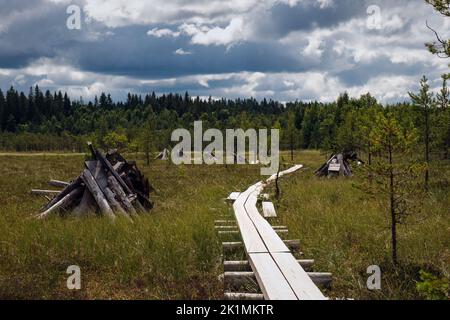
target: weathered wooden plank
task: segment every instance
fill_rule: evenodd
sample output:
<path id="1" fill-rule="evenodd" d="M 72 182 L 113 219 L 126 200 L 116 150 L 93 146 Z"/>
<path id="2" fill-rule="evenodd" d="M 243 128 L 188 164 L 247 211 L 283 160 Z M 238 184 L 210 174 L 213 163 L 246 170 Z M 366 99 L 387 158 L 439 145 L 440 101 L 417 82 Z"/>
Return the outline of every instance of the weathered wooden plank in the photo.
<path id="1" fill-rule="evenodd" d="M 73 210 L 73 215 L 76 216 L 80 216 L 94 211 L 95 209 L 95 200 L 89 190 L 89 189 L 85 188 L 82 198 L 79 205 Z"/>
<path id="2" fill-rule="evenodd" d="M 45 190 L 37 189 L 33 189 L 32 188 L 31 193 L 41 195 L 57 195 L 62 192 L 61 191 L 55 190 Z"/>
<path id="3" fill-rule="evenodd" d="M 229 292 L 225 292 L 224 297 L 225 300 L 239 300 L 260 301 L 264 300 L 264 296 L 263 294 L 247 293 L 239 293 Z"/>
<path id="4" fill-rule="evenodd" d="M 38 217 L 42 219 L 47 217 L 53 213 L 54 213 L 60 209 L 65 207 L 72 203 L 73 201 L 81 195 L 83 191 L 83 187 L 79 187 L 73 190 L 57 202 L 52 206 L 45 211 L 40 214 Z"/>
<path id="5" fill-rule="evenodd" d="M 262 204 L 263 214 L 265 218 L 272 218 L 277 217 L 277 215 L 274 206 L 272 202 L 262 202 Z"/>
<path id="6" fill-rule="evenodd" d="M 236 192 L 231 193 L 228 197 L 227 200 L 228 201 L 236 201 L 240 195 L 242 193 Z"/>
<path id="7" fill-rule="evenodd" d="M 239 196 L 233 205 L 234 211 L 244 244 L 247 253 L 256 253 L 267 252 L 267 249 L 250 217 L 248 215 L 245 206 L 248 197 L 257 187 L 253 186 Z"/>
<path id="8" fill-rule="evenodd" d="M 105 168 L 108 171 L 114 176 L 127 195 L 127 196 L 132 195 L 133 195 L 133 193 L 128 186 L 123 180 L 119 174 L 114 169 L 111 164 L 102 153 L 97 150 L 96 149 L 96 154 L 97 158 L 102 164 Z"/>
<path id="9" fill-rule="evenodd" d="M 224 261 L 224 271 L 227 272 L 250 271 L 252 271 L 251 268 L 250 264 L 248 261 L 242 260 L 244 261 Z M 311 269 L 314 264 L 314 260 L 306 259 L 301 259 L 296 261 L 302 266 L 303 269 L 307 270 Z"/>
<path id="10" fill-rule="evenodd" d="M 249 256 L 249 261 L 251 266 L 255 273 L 256 278 L 266 300 L 297 300 L 297 297 L 280 270 L 269 253 L 251 253 Z"/>
<path id="11" fill-rule="evenodd" d="M 322 293 L 314 283 L 303 268 L 299 265 L 295 258 L 289 253 L 273 253 L 272 257 L 279 269 L 299 300 L 326 300 L 325 296 Z"/>
<path id="12" fill-rule="evenodd" d="M 70 183 L 62 181 L 57 180 L 53 180 L 53 179 L 51 180 L 47 183 L 51 186 L 64 188 L 70 185 Z"/>
<path id="13" fill-rule="evenodd" d="M 44 206 L 42 211 L 44 211 L 48 209 L 58 202 L 63 198 L 74 190 L 81 186 L 82 182 L 81 176 L 76 179 L 70 185 L 65 188 L 55 197 L 48 203 Z"/>
<path id="14" fill-rule="evenodd" d="M 279 177 L 281 177 L 285 175 L 293 173 L 303 168 L 303 165 L 295 165 L 297 166 L 293 166 L 293 167 L 279 173 Z M 274 174 L 266 180 L 266 183 L 270 183 L 276 180 L 277 178 L 277 174 Z"/>
<path id="15" fill-rule="evenodd" d="M 108 182 L 111 189 L 119 199 L 121 203 L 124 207 L 126 211 L 130 213 L 132 215 L 137 215 L 136 209 L 134 208 L 132 204 L 127 197 L 117 181 L 114 176 L 109 176 L 108 178 Z"/>
<path id="16" fill-rule="evenodd" d="M 289 249 L 271 226 L 268 221 L 263 218 L 259 212 L 256 207 L 257 199 L 259 192 L 262 188 L 262 182 L 255 185 L 253 190 L 250 194 L 245 204 L 245 209 L 248 215 L 256 229 L 267 250 L 266 252 L 289 252 Z"/>
<path id="17" fill-rule="evenodd" d="M 116 213 L 129 218 L 129 216 L 120 203 L 116 200 L 115 195 L 111 190 L 108 185 L 108 179 L 104 170 L 103 169 L 103 164 L 99 161 L 87 161 L 86 166 L 91 173 L 95 179 L 99 187 L 103 194 L 106 198 L 110 206 L 113 210 Z"/>
<path id="18" fill-rule="evenodd" d="M 85 169 L 83 172 L 82 177 L 83 180 L 86 185 L 99 206 L 101 213 L 113 219 L 115 218 L 113 211 L 108 203 L 108 202 L 89 169 Z"/>

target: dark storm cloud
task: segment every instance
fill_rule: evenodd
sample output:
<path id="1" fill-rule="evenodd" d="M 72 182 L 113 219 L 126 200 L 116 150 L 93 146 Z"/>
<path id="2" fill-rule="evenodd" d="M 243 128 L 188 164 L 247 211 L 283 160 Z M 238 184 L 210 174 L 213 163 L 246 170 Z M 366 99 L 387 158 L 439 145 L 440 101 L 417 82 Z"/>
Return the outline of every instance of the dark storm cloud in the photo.
<path id="1" fill-rule="evenodd" d="M 75 93 L 92 95 L 97 90 L 111 91 L 116 96 L 128 90 L 143 92 L 154 90 L 158 92 L 177 92 L 192 91 L 194 95 L 251 95 L 260 96 L 268 94 L 282 101 L 323 94 L 318 89 L 327 78 L 330 90 L 363 89 L 374 78 L 397 76 L 405 79 L 425 74 L 438 75 L 443 71 L 438 62 L 428 63 L 430 59 L 422 43 L 434 36 L 425 34 L 424 21 L 428 20 L 437 26 L 442 25 L 442 19 L 420 0 L 409 1 L 365 0 L 299 0 L 269 0 L 252 5 L 252 0 L 244 0 L 247 5 L 237 9 L 208 7 L 209 1 L 195 0 L 196 6 L 191 6 L 191 1 L 178 0 L 168 1 L 175 7 L 156 23 L 146 23 L 145 15 L 121 17 L 114 5 L 133 7 L 138 1 L 112 0 L 104 8 L 99 0 L 74 0 L 81 5 L 90 4 L 90 20 L 85 21 L 89 14 L 83 11 L 82 30 L 68 30 L 66 26 L 68 1 L 37 0 L 32 2 L 24 0 L 10 1 L 0 0 L 0 84 L 3 88 L 12 84 L 24 89 L 38 82 L 53 89 L 74 89 Z M 368 5 L 376 5 L 380 7 L 385 28 L 381 30 L 372 30 L 366 27 Z M 106 22 L 96 17 L 95 5 L 100 13 L 113 9 L 116 18 Z M 151 29 L 167 29 L 164 35 L 146 34 Z"/>

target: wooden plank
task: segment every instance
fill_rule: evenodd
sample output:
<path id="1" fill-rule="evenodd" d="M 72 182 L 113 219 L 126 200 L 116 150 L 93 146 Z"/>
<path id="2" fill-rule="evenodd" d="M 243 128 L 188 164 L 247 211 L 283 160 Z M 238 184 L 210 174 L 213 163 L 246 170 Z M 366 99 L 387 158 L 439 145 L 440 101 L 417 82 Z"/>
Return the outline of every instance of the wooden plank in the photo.
<path id="1" fill-rule="evenodd" d="M 95 200 L 89 190 L 89 189 L 85 188 L 82 198 L 79 205 L 73 210 L 73 215 L 75 216 L 79 216 L 83 215 L 87 213 L 94 212 L 95 210 Z"/>
<path id="2" fill-rule="evenodd" d="M 100 161 L 107 171 L 109 171 L 116 179 L 127 195 L 128 196 L 133 195 L 133 193 L 128 186 L 114 169 L 109 161 L 104 157 L 102 153 L 97 150 L 95 150 L 96 155 L 98 160 Z"/>
<path id="3" fill-rule="evenodd" d="M 53 213 L 54 213 L 60 209 L 65 207 L 69 205 L 70 204 L 81 195 L 83 191 L 83 187 L 79 186 L 81 187 L 76 188 L 66 195 L 52 206 L 45 211 L 40 214 L 38 217 L 42 219 L 47 217 Z"/>
<path id="4" fill-rule="evenodd" d="M 64 188 L 70 185 L 70 183 L 62 181 L 57 180 L 53 180 L 53 179 L 51 180 L 47 183 L 51 186 Z"/>
<path id="5" fill-rule="evenodd" d="M 250 218 L 247 213 L 245 207 L 245 203 L 249 195 L 255 190 L 255 186 L 252 186 L 238 197 L 233 206 L 237 222 L 239 227 L 246 251 L 248 253 L 255 253 L 268 252 L 266 247 L 259 234 L 255 226 Z"/>
<path id="6" fill-rule="evenodd" d="M 262 202 L 262 204 L 263 214 L 265 218 L 272 218 L 277 217 L 277 215 L 274 206 L 272 202 Z"/>
<path id="7" fill-rule="evenodd" d="M 242 261 L 224 261 L 224 271 L 227 272 L 250 271 L 251 271 L 251 267 L 249 262 L 244 260 Z M 298 263 L 305 269 L 311 269 L 314 264 L 314 260 L 298 259 L 297 262 Z M 311 276 L 310 272 L 307 274 Z"/>
<path id="8" fill-rule="evenodd" d="M 114 214 L 103 193 L 97 183 L 95 179 L 89 170 L 90 169 L 85 169 L 82 174 L 82 178 L 92 195 L 96 201 L 100 209 L 101 213 L 113 219 L 115 218 Z"/>
<path id="9" fill-rule="evenodd" d="M 261 294 L 243 293 L 225 292 L 224 297 L 225 300 L 241 300 L 260 301 L 264 300 L 264 296 Z"/>
<path id="10" fill-rule="evenodd" d="M 314 283 L 303 268 L 299 265 L 297 261 L 292 254 L 288 253 L 273 253 L 272 256 L 279 269 L 299 300 L 326 300 L 325 296 L 322 293 Z"/>
<path id="11" fill-rule="evenodd" d="M 232 193 L 228 196 L 227 201 L 236 201 L 241 194 L 241 193 L 238 192 L 234 192 Z"/>
<path id="12" fill-rule="evenodd" d="M 295 165 L 297 166 L 293 166 L 293 167 L 279 173 L 279 177 L 281 177 L 285 175 L 293 173 L 303 168 L 303 165 Z M 266 183 L 270 183 L 276 180 L 277 178 L 277 174 L 274 174 L 266 180 Z"/>
<path id="13" fill-rule="evenodd" d="M 249 255 L 249 261 L 251 266 L 255 273 L 256 278 L 266 300 L 297 300 L 297 297 L 292 289 L 269 253 L 253 253 Z"/>
<path id="14" fill-rule="evenodd" d="M 114 212 L 129 218 L 129 216 L 122 206 L 116 199 L 114 194 L 111 190 L 108 185 L 108 179 L 104 170 L 103 169 L 103 164 L 99 161 L 86 161 L 86 166 L 91 173 L 95 179 L 99 187 L 103 194 L 106 198 L 110 206 Z"/>
<path id="15" fill-rule="evenodd" d="M 32 188 L 31 193 L 41 195 L 57 195 L 62 192 L 61 191 L 55 190 L 43 190 L 37 189 L 33 189 Z"/>
<path id="16" fill-rule="evenodd" d="M 70 185 L 65 188 L 54 198 L 48 203 L 44 206 L 43 211 L 47 210 L 63 198 L 74 190 L 78 188 L 82 184 L 82 180 L 81 177 L 78 177 L 77 179 L 73 181 Z"/>
<path id="17" fill-rule="evenodd" d="M 256 229 L 260 237 L 267 249 L 266 253 L 267 252 L 290 252 L 289 248 L 284 244 L 283 240 L 279 237 L 275 231 L 271 226 L 268 221 L 263 218 L 259 212 L 256 207 L 257 200 L 259 192 L 262 188 L 262 183 L 257 183 L 254 187 L 249 196 L 245 204 L 245 209 L 249 217 Z"/>

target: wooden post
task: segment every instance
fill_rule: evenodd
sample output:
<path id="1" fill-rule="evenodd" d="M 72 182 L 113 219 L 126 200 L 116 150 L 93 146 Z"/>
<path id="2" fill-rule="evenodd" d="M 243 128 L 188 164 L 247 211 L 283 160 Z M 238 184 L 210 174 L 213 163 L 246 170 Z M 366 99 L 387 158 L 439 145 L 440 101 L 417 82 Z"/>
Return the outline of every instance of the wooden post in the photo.
<path id="1" fill-rule="evenodd" d="M 108 182 L 109 186 L 111 189 L 119 199 L 121 203 L 124 207 L 126 211 L 133 215 L 137 214 L 136 210 L 131 203 L 127 197 L 117 181 L 114 176 L 109 176 L 108 178 Z"/>
<path id="2" fill-rule="evenodd" d="M 62 181 L 56 180 L 51 180 L 47 183 L 51 186 L 64 188 L 70 185 L 70 183 Z"/>
<path id="3" fill-rule="evenodd" d="M 101 213 L 113 219 L 115 218 L 114 214 L 104 195 L 91 173 L 88 169 L 85 169 L 82 174 L 82 178 L 87 187 L 96 201 L 100 209 Z"/>
<path id="4" fill-rule="evenodd" d="M 65 207 L 74 201 L 77 197 L 81 195 L 83 189 L 84 188 L 80 187 L 78 188 L 73 190 L 68 194 L 61 199 L 52 206 L 45 211 L 40 214 L 38 217 L 42 219 L 46 217 L 60 209 Z"/>

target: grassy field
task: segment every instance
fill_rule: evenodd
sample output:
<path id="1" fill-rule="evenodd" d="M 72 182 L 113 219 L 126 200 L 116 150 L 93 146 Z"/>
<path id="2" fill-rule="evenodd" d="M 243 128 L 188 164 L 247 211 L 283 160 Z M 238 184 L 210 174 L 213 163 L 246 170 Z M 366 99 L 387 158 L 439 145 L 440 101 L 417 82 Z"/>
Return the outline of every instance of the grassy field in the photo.
<path id="1" fill-rule="evenodd" d="M 104 218 L 64 219 L 54 217 L 45 221 L 35 220 L 34 215 L 45 202 L 43 198 L 30 195 L 30 188 L 48 188 L 45 183 L 50 179 L 70 180 L 81 173 L 83 161 L 83 155 L 0 154 L 1 167 L 0 172 L 0 298 L 75 299 L 221 299 L 224 287 L 217 277 L 222 271 L 221 241 L 214 229 L 214 221 L 219 215 L 230 212 L 230 206 L 222 200 L 231 192 L 242 190 L 261 179 L 259 168 L 252 166 L 175 166 L 158 160 L 146 168 L 141 155 L 138 164 L 158 191 L 151 196 L 156 205 L 150 214 L 142 216 L 133 224 L 119 219 L 115 224 Z M 357 179 L 332 180 L 315 178 L 312 171 L 324 161 L 324 156 L 317 152 L 296 153 L 296 163 L 305 163 L 306 169 L 283 180 L 281 184 L 282 198 L 275 204 L 280 217 L 274 223 L 288 225 L 290 232 L 289 239 L 300 238 L 306 258 L 316 259 L 316 270 L 332 272 L 334 277 L 333 288 L 325 293 L 331 297 L 363 299 L 409 299 L 420 298 L 415 288 L 419 269 L 425 269 L 448 278 L 450 256 L 449 177 L 435 172 L 434 190 L 430 198 L 422 199 L 425 212 L 400 229 L 399 244 L 401 267 L 396 269 L 390 264 L 388 220 L 378 202 L 366 199 L 352 185 Z M 380 265 L 383 272 L 382 291 L 370 293 L 365 287 L 367 266 Z M 82 290 L 73 292 L 66 289 L 66 268 L 71 265 L 79 265 L 82 273 Z M 444 172 L 450 172 L 448 164 Z"/>

